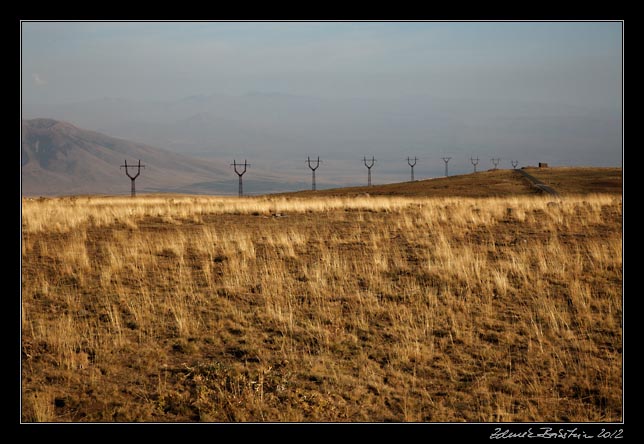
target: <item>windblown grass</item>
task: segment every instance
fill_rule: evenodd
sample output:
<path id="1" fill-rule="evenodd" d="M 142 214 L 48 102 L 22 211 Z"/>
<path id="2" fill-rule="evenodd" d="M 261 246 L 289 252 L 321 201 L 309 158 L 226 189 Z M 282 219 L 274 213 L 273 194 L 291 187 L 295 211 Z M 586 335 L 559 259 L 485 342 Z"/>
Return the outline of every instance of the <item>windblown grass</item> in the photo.
<path id="1" fill-rule="evenodd" d="M 140 196 L 136 198 L 82 197 L 23 201 L 22 277 L 22 421 L 620 421 L 622 416 L 622 198 L 612 195 L 568 196 L 557 201 L 537 196 L 494 198 L 328 197 L 311 198 L 275 197 L 248 198 Z"/>

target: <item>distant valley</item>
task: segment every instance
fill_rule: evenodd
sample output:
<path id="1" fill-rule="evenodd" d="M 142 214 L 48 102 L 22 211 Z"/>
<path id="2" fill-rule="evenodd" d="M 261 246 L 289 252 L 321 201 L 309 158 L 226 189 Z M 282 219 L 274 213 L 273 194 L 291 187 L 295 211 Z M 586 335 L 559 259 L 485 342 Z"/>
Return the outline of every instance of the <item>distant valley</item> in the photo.
<path id="1" fill-rule="evenodd" d="M 501 158 L 500 168 L 511 168 L 510 160 L 518 161 L 520 166 L 533 165 L 543 162 L 559 166 L 621 166 L 621 115 L 619 110 L 597 109 L 538 102 L 457 100 L 418 95 L 394 98 L 324 98 L 264 92 L 254 92 L 241 95 L 203 94 L 172 100 L 139 100 L 107 97 L 80 102 L 48 104 L 22 103 L 23 118 L 49 118 L 69 122 L 82 128 L 172 152 L 214 160 L 227 165 L 234 159 L 247 158 L 257 173 L 259 165 L 266 173 L 280 178 L 282 188 L 290 190 L 288 182 L 292 180 L 310 184 L 310 172 L 305 163 L 307 156 L 320 156 L 323 162 L 317 174 L 318 185 L 339 186 L 365 185 L 367 173 L 362 161 L 363 156 L 376 156 L 373 182 L 379 184 L 405 181 L 409 176 L 408 156 L 419 158 L 415 171 L 417 179 L 444 176 L 443 156 L 451 157 L 449 164 L 450 175 L 472 172 L 471 156 L 480 158 L 479 171 L 492 168 L 490 158 Z"/>

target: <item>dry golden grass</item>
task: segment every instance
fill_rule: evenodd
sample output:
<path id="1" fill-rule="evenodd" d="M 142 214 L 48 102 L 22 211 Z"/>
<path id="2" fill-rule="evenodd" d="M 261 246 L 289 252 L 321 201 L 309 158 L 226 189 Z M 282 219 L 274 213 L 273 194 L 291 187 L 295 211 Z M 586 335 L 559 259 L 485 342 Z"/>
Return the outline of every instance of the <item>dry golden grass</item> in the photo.
<path id="1" fill-rule="evenodd" d="M 620 421 L 622 417 L 622 197 L 600 194 L 554 200 L 539 196 L 483 198 L 341 197 L 296 198 L 279 196 L 251 198 L 140 196 L 136 198 L 89 197 L 23 200 L 22 279 L 22 421 L 290 421 L 456 421 Z"/>

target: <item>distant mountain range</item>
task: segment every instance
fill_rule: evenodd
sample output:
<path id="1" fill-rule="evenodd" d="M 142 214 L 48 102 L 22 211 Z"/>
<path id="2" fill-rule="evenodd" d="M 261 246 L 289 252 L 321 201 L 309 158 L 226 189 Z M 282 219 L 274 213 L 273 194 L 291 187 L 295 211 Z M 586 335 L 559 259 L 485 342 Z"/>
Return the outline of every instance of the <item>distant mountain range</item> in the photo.
<path id="1" fill-rule="evenodd" d="M 121 167 L 125 161 L 134 166 L 139 160 L 146 167 L 141 169 L 141 174 L 136 180 L 136 193 L 170 192 L 208 194 L 237 194 L 238 177 L 226 162 L 215 160 L 206 160 L 108 136 L 97 132 L 81 129 L 69 123 L 47 118 L 22 120 L 22 195 L 121 194 L 130 194 L 130 181 Z M 306 184 L 265 172 L 260 166 L 253 166 L 252 173 L 244 176 L 245 193 L 256 194 L 302 189 Z M 135 174 L 136 170 L 130 169 L 130 174 Z"/>
<path id="2" fill-rule="evenodd" d="M 408 156 L 418 156 L 416 178 L 442 177 L 444 168 L 442 157 L 451 157 L 449 168 L 452 174 L 472 172 L 470 156 L 481 158 L 479 169 L 491 168 L 490 158 L 501 158 L 500 168 L 511 168 L 510 160 L 517 160 L 521 166 L 546 162 L 556 165 L 620 166 L 622 144 L 621 113 L 619 109 L 592 109 L 579 106 L 505 100 L 489 101 L 438 98 L 420 95 L 392 98 L 325 98 L 271 93 L 256 92 L 241 95 L 205 94 L 174 100 L 138 100 L 126 98 L 106 98 L 69 103 L 48 104 L 22 103 L 22 118 L 46 117 L 71 122 L 80 127 L 174 152 L 230 163 L 234 158 L 246 158 L 254 165 L 260 165 L 268 173 L 305 182 L 311 177 L 305 162 L 308 156 L 320 156 L 323 162 L 317 177 L 320 185 L 325 181 L 334 185 L 361 185 L 367 178 L 362 156 L 375 156 L 377 162 L 373 172 L 375 183 L 400 182 L 409 177 Z"/>

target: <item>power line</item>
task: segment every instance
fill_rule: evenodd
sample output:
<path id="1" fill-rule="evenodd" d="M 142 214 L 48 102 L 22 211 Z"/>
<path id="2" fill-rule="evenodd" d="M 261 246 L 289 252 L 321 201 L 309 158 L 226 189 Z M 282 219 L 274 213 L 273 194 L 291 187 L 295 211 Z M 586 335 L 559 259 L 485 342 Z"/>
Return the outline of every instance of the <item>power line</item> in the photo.
<path id="1" fill-rule="evenodd" d="M 364 164 L 368 169 L 368 186 L 371 186 L 371 168 L 373 167 L 376 160 L 375 159 L 373 155 L 370 164 L 367 164 L 367 160 L 366 157 L 363 157 L 363 160 Z"/>
<path id="2" fill-rule="evenodd" d="M 237 168 L 236 160 L 234 160 L 233 164 L 230 165 L 234 167 L 235 174 L 236 173 L 239 177 L 239 186 L 238 193 L 239 197 L 243 197 L 243 188 L 242 179 L 243 173 L 244 175 L 246 171 L 248 166 L 250 166 L 251 165 L 246 163 L 248 162 L 245 160 L 243 165 L 244 167 L 243 171 L 238 171 Z"/>
<path id="3" fill-rule="evenodd" d="M 307 162 L 309 167 L 312 171 L 312 190 L 315 191 L 316 189 L 316 181 L 315 170 L 319 167 L 320 161 L 319 155 L 317 158 L 317 162 L 315 167 L 312 166 L 311 163 L 310 157 L 307 156 Z"/>
<path id="4" fill-rule="evenodd" d="M 451 158 L 452 157 L 442 157 L 442 158 L 445 163 L 445 177 L 449 176 L 448 175 L 448 163 Z"/>
<path id="5" fill-rule="evenodd" d="M 414 169 L 413 169 L 417 162 L 417 157 L 414 157 L 414 161 L 412 165 L 410 158 L 408 156 L 407 161 L 408 163 L 411 168 L 411 180 L 413 183 L 414 179 Z"/>
<path id="6" fill-rule="evenodd" d="M 479 162 L 479 158 L 477 157 L 476 159 L 472 158 L 470 158 L 472 164 L 474 168 L 474 173 L 476 173 L 476 167 Z"/>
<path id="7" fill-rule="evenodd" d="M 135 189 L 135 182 L 136 178 L 140 175 L 141 169 L 141 168 L 145 168 L 145 165 L 141 165 L 141 162 L 139 158 L 138 162 L 136 175 L 132 176 L 130 174 L 128 170 L 127 160 L 124 161 L 124 165 L 121 165 L 120 168 L 125 168 L 126 174 L 131 180 L 131 197 L 135 197 L 136 194 Z"/>

